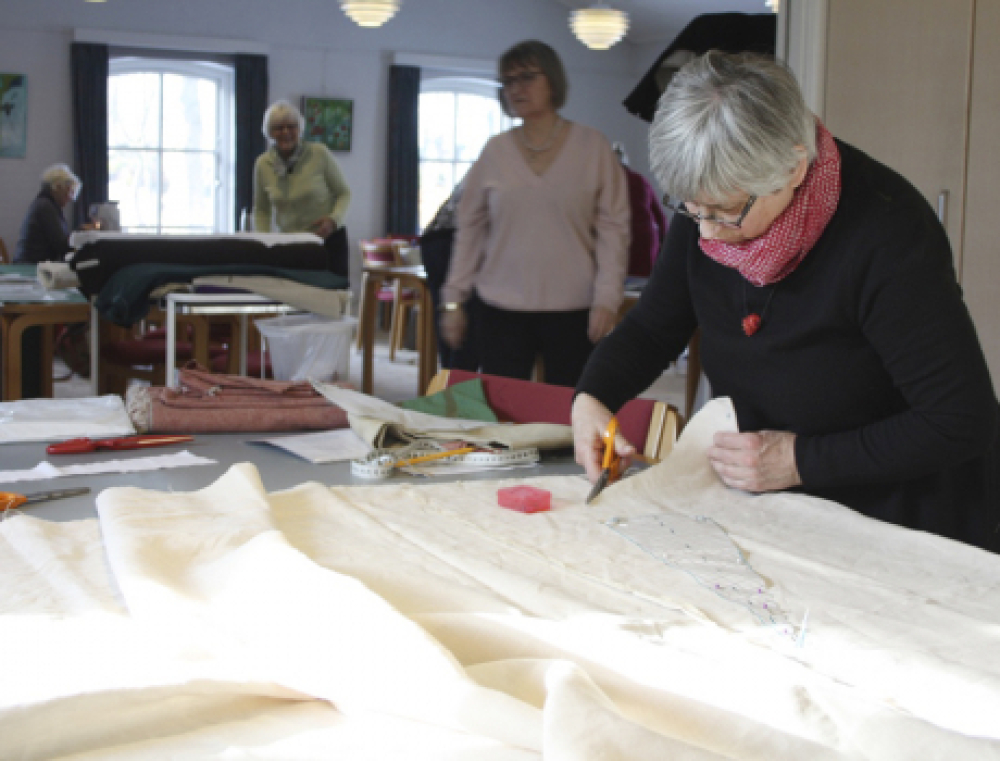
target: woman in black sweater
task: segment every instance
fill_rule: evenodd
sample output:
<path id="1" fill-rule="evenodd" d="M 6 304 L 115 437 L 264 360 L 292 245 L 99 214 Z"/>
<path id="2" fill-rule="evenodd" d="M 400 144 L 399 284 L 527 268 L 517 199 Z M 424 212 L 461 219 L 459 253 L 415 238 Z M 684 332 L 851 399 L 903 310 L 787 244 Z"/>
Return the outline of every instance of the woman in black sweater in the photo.
<path id="1" fill-rule="evenodd" d="M 80 181 L 65 164 L 56 164 L 43 171 L 41 189 L 31 205 L 23 221 L 14 257 L 14 263 L 38 263 L 46 261 L 62 261 L 70 250 L 68 241 L 69 227 L 63 213 L 64 206 L 76 198 L 81 186 Z"/>
<path id="2" fill-rule="evenodd" d="M 672 198 L 681 199 L 666 244 L 640 302 L 617 330 L 597 347 L 579 384 L 573 413 L 577 458 L 593 479 L 598 473 L 601 434 L 612 411 L 651 385 L 700 327 L 702 362 L 714 394 L 733 399 L 741 433 L 718 433 L 707 456 L 724 484 L 753 492 L 789 489 L 832 500 L 879 519 L 997 550 L 1000 519 L 1000 410 L 982 351 L 958 286 L 947 236 L 927 202 L 905 179 L 856 149 L 833 138 L 807 110 L 791 73 L 770 59 L 713 52 L 691 62 L 675 76 L 660 104 L 649 136 L 654 173 Z M 620 440 L 619 453 L 629 454 L 632 448 Z"/>

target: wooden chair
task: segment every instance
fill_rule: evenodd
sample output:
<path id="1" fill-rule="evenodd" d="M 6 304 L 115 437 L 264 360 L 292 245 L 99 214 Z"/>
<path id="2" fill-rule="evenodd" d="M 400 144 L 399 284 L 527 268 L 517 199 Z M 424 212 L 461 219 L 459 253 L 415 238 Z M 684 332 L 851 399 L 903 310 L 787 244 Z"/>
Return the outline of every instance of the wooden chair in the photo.
<path id="1" fill-rule="evenodd" d="M 404 334 L 408 320 L 420 303 L 419 295 L 415 290 L 403 288 L 398 280 L 382 286 L 377 295 L 378 302 L 390 305 L 391 309 L 390 328 L 390 361 L 395 361 L 396 352 L 402 347 Z M 394 237 L 359 241 L 364 263 L 379 265 L 401 266 L 405 265 L 401 253 L 402 248 L 412 246 L 411 239 L 403 237 Z M 357 340 L 357 349 L 361 348 L 362 335 L 359 330 Z"/>
<path id="2" fill-rule="evenodd" d="M 517 423 L 540 422 L 570 424 L 574 388 L 458 370 L 441 370 L 428 386 L 427 395 L 435 393 L 461 382 L 478 378 L 482 380 L 488 403 L 500 421 Z M 659 460 L 666 456 L 672 448 L 679 432 L 680 422 L 677 410 L 666 403 L 647 399 L 634 399 L 626 404 L 616 415 L 622 433 L 642 454 L 654 460 Z"/>
<path id="3" fill-rule="evenodd" d="M 139 379 L 158 386 L 165 385 L 166 347 L 165 330 L 156 326 L 162 323 L 163 313 L 154 308 L 142 325 L 123 328 L 101 320 L 100 353 L 98 364 L 98 393 L 124 395 L 132 379 Z M 185 316 L 177 318 L 178 334 L 188 339 L 176 342 L 176 364 L 180 366 L 193 359 L 206 367 L 217 368 L 222 363 L 226 372 L 235 373 L 236 351 L 229 351 L 232 345 L 221 340 L 211 340 L 212 327 L 208 319 L 200 316 Z M 217 329 L 217 338 L 223 338 Z"/>

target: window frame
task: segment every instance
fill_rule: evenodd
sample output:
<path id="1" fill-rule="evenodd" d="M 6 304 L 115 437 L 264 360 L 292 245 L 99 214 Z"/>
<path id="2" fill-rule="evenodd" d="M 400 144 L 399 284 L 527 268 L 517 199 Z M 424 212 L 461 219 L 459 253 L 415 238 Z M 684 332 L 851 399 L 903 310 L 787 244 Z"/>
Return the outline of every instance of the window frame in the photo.
<path id="1" fill-rule="evenodd" d="M 420 95 L 432 93 L 443 93 L 455 95 L 473 95 L 483 97 L 497 102 L 502 114 L 502 107 L 499 102 L 500 84 L 494 79 L 473 74 L 461 74 L 448 72 L 439 74 L 425 73 L 421 80 Z M 426 158 L 421 154 L 418 159 L 418 167 L 422 170 L 424 163 L 450 163 L 452 167 L 452 177 L 456 176 L 455 167 L 461 164 L 472 164 L 476 161 L 460 160 L 455 156 L 450 159 Z M 503 113 L 502 132 L 514 127 L 517 121 Z M 457 144 L 459 112 L 456 106 L 453 124 L 453 145 Z M 453 185 L 457 185 L 457 180 Z"/>
<path id="2" fill-rule="evenodd" d="M 232 233 L 235 229 L 235 67 L 232 62 L 207 60 L 202 56 L 194 54 L 180 56 L 130 51 L 112 56 L 109 61 L 109 85 L 112 77 L 120 74 L 153 73 L 161 77 L 160 99 L 159 144 L 156 148 L 159 178 L 163 178 L 163 96 L 162 77 L 167 74 L 207 79 L 213 82 L 218 89 L 217 110 L 215 115 L 217 128 L 215 139 L 215 201 L 213 233 Z M 158 191 L 159 200 L 154 234 L 172 234 L 163 231 L 162 216 L 162 184 Z M 108 150 L 136 150 L 132 146 L 112 146 L 109 139 Z M 111 119 L 109 103 L 109 133 Z M 150 232 L 148 228 L 143 228 L 143 232 Z"/>

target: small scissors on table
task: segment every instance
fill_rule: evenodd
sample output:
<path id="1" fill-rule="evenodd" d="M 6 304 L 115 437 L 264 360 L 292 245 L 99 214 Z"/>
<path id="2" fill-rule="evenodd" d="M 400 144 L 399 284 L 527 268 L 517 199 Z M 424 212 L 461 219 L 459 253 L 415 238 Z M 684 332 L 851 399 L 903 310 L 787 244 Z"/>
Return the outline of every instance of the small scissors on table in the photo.
<path id="1" fill-rule="evenodd" d="M 79 488 L 72 488 L 42 492 L 26 495 L 8 492 L 0 492 L 0 512 L 27 504 L 82 495 L 90 492 L 89 486 Z"/>

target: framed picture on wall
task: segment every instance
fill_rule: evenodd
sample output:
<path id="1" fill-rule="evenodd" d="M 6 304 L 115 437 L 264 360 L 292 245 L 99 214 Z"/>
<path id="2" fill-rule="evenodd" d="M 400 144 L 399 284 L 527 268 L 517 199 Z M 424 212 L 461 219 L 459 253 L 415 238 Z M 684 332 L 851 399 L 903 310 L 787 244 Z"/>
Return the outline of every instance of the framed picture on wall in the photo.
<path id="1" fill-rule="evenodd" d="M 303 96 L 302 111 L 305 118 L 305 139 L 325 144 L 332 151 L 350 151 L 351 146 L 353 119 L 353 100 L 339 99 Z"/>
<path id="2" fill-rule="evenodd" d="M 0 157 L 9 158 L 24 158 L 26 154 L 26 133 L 27 81 L 26 75 L 0 72 Z"/>

